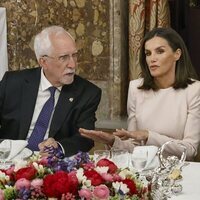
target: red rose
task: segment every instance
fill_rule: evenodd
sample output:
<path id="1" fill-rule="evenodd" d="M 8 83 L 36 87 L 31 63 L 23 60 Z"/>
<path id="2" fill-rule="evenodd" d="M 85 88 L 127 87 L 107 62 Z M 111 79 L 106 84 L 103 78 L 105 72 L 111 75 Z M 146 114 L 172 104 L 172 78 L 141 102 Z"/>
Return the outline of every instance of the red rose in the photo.
<path id="1" fill-rule="evenodd" d="M 84 173 L 84 174 L 87 178 L 87 179 L 91 180 L 91 184 L 94 186 L 96 186 L 102 184 L 104 181 L 100 174 L 98 174 L 95 170 L 91 169 L 92 170 L 86 170 Z"/>
<path id="2" fill-rule="evenodd" d="M 78 179 L 76 175 L 76 173 L 77 172 L 73 171 L 69 173 L 68 176 L 68 180 L 70 184 L 70 192 L 73 194 L 77 194 L 78 190 L 78 186 L 79 184 Z"/>
<path id="3" fill-rule="evenodd" d="M 23 178 L 27 179 L 28 180 L 32 180 L 35 176 L 37 172 L 37 170 L 33 167 L 35 166 L 30 166 L 28 167 L 22 168 L 17 171 L 15 175 L 15 179 L 17 180 Z"/>
<path id="4" fill-rule="evenodd" d="M 66 172 L 62 171 L 59 171 L 54 174 L 50 174 L 46 176 L 45 177 L 43 181 L 43 193 L 48 197 L 61 198 L 62 194 L 68 194 L 66 193 L 70 192 L 70 184 L 68 178 L 68 174 Z"/>
<path id="5" fill-rule="evenodd" d="M 123 183 L 127 185 L 127 187 L 131 190 L 129 191 L 130 195 L 133 195 L 138 193 L 137 190 L 136 185 L 134 181 L 130 179 L 126 179 L 122 181 Z"/>
<path id="6" fill-rule="evenodd" d="M 105 166 L 109 167 L 108 173 L 111 173 L 112 174 L 116 172 L 118 168 L 113 162 L 107 159 L 102 159 L 97 162 L 97 166 L 101 167 Z"/>

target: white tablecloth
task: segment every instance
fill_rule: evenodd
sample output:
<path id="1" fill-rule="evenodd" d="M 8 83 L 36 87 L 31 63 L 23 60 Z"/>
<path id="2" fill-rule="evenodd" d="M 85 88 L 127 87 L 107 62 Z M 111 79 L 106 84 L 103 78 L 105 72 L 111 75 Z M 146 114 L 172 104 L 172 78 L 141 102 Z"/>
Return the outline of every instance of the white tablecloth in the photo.
<path id="1" fill-rule="evenodd" d="M 176 196 L 174 196 L 171 198 L 169 199 L 174 200 L 200 200 L 200 163 L 196 162 L 191 162 L 188 166 L 184 167 L 182 172 L 183 180 L 179 183 L 183 185 L 183 189 L 182 193 Z"/>

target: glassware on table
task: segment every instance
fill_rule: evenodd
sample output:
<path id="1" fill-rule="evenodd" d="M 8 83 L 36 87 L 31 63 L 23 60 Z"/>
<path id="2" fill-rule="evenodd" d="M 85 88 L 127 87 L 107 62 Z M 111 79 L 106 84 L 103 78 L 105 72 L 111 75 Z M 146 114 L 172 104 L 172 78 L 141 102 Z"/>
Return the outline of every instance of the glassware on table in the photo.
<path id="1" fill-rule="evenodd" d="M 182 190 L 182 185 L 178 182 L 180 181 L 179 177 L 181 173 L 182 169 L 185 165 L 185 161 L 186 157 L 187 149 L 183 144 L 175 142 L 176 141 L 168 141 L 162 145 L 158 150 L 157 154 L 159 159 L 159 167 L 157 167 L 154 171 L 152 178 L 152 187 L 151 185 L 152 191 L 152 196 L 154 200 L 155 194 L 159 191 L 161 195 L 162 193 L 162 198 L 158 198 L 160 199 L 164 199 L 164 197 L 167 197 L 167 199 L 174 195 L 180 194 Z M 181 158 L 179 158 L 175 155 L 171 154 L 171 156 L 166 149 L 170 149 L 170 145 L 174 145 L 175 143 L 182 153 Z"/>
<path id="2" fill-rule="evenodd" d="M 107 158 L 108 160 L 110 157 L 110 151 L 108 150 L 95 150 L 94 153 L 94 158 L 93 156 L 94 160 L 95 164 L 96 163 L 101 159 Z"/>
<path id="3" fill-rule="evenodd" d="M 120 168 L 125 168 L 129 167 L 130 155 L 128 151 L 120 149 L 111 149 L 111 160 Z"/>
<path id="4" fill-rule="evenodd" d="M 136 146 L 133 151 L 131 157 L 131 161 L 133 168 L 137 170 L 138 172 L 142 172 L 144 169 L 146 165 L 148 158 L 148 151 L 146 149 L 142 149 L 139 145 L 138 147 Z"/>
<path id="5" fill-rule="evenodd" d="M 173 141 L 169 141 L 165 143 L 159 148 L 157 155 L 158 154 L 160 165 L 159 169 L 160 171 L 164 169 L 169 171 L 173 168 L 175 167 L 182 168 L 185 163 L 187 151 L 187 147 L 180 143 L 177 143 L 177 145 L 180 149 L 181 152 L 182 150 L 182 154 L 180 160 L 177 156 L 171 155 L 167 152 L 164 151 L 171 146 L 173 146 L 175 142 Z"/>
<path id="6" fill-rule="evenodd" d="M 1 163 L 0 167 L 2 168 L 6 168 L 7 167 L 6 165 L 6 161 L 9 156 L 11 151 L 12 141 L 8 139 L 0 139 L 0 163 L 1 161 L 0 165 Z"/>

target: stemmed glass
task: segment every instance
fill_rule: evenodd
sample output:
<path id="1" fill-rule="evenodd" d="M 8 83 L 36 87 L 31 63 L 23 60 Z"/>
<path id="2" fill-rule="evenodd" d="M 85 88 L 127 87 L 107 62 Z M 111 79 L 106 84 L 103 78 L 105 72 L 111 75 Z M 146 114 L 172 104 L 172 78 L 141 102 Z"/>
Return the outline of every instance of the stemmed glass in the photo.
<path id="1" fill-rule="evenodd" d="M 11 143 L 12 141 L 8 139 L 0 139 L 0 156 L 1 168 L 6 168 L 6 160 L 9 156 L 11 151 Z"/>
<path id="2" fill-rule="evenodd" d="M 110 151 L 108 150 L 95 150 L 94 153 L 94 160 L 96 164 L 99 160 L 106 158 L 109 159 L 110 157 Z"/>
<path id="3" fill-rule="evenodd" d="M 148 151 L 145 149 L 143 149 L 138 146 L 139 147 L 135 147 L 131 156 L 131 161 L 133 168 L 135 168 L 138 172 L 142 172 L 144 169 L 146 165 L 148 158 Z"/>
<path id="4" fill-rule="evenodd" d="M 125 150 L 119 149 L 111 149 L 111 160 L 120 168 L 125 168 L 129 167 L 129 152 Z"/>

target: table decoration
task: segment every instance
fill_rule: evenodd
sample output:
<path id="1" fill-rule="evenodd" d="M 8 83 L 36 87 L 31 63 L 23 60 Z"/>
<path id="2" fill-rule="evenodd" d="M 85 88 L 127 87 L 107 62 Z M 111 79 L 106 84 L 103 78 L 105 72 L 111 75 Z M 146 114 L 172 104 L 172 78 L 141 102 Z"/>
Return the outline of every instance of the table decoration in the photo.
<path id="1" fill-rule="evenodd" d="M 50 154 L 50 156 L 41 158 L 39 154 L 31 156 L 28 160 L 16 160 L 8 169 L 0 170 L 0 200 L 23 199 L 50 199 L 73 200 L 152 200 L 164 200 L 174 195 L 180 194 L 182 190 L 182 186 L 179 182 L 182 178 L 181 172 L 184 165 L 184 155 L 180 160 L 175 156 L 163 157 L 163 150 L 167 144 L 158 149 L 158 155 L 160 163 L 157 168 L 140 173 L 130 168 L 120 168 L 112 161 L 106 158 L 100 159 L 96 164 L 88 153 L 80 152 L 72 157 L 65 158 L 59 149 L 47 148 L 47 150 Z"/>
<path id="2" fill-rule="evenodd" d="M 52 153 L 50 157 L 42 158 L 38 155 L 34 155 L 28 160 L 15 160 L 15 164 L 4 170 L 0 170 L 0 200 L 7 199 L 5 200 L 14 199 L 50 199 L 73 200 L 79 199 L 82 200 L 117 200 L 121 199 L 128 200 L 150 199 L 150 192 L 151 188 L 149 183 L 143 176 L 143 178 L 137 173 L 128 169 L 120 169 L 111 161 L 107 159 L 102 159 L 98 161 L 96 165 L 90 158 L 88 153 L 80 152 L 72 158 L 63 158 L 59 151 L 52 148 Z"/>
<path id="3" fill-rule="evenodd" d="M 187 149 L 186 148 L 183 144 L 178 144 L 182 150 L 182 155 L 180 159 L 176 156 L 172 155 L 166 157 L 164 154 L 165 148 L 169 145 L 173 144 L 174 141 L 169 141 L 165 143 L 158 149 L 158 150 L 157 154 L 159 159 L 159 166 L 153 170 L 153 174 L 150 177 L 152 184 L 152 191 L 151 195 L 154 200 L 164 200 L 170 198 L 171 196 L 180 194 L 182 191 L 182 186 L 179 182 L 182 178 L 181 172 L 184 165 L 188 165 L 185 162 Z"/>

